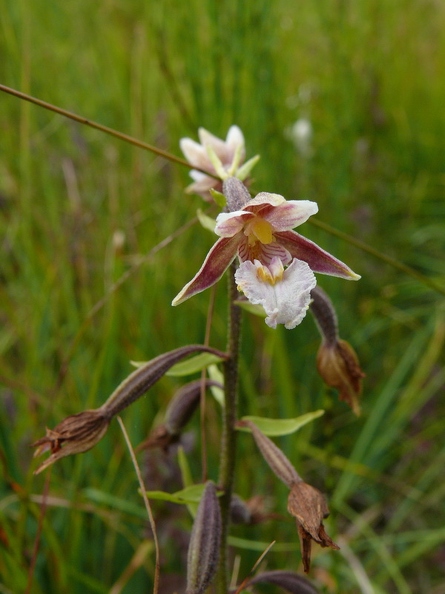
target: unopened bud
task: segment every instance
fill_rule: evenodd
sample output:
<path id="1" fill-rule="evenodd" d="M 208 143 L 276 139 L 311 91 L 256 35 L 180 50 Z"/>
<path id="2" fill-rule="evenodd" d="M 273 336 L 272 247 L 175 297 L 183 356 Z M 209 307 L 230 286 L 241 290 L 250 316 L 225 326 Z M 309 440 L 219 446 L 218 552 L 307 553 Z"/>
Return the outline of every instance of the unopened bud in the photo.
<path id="1" fill-rule="evenodd" d="M 154 429 L 146 440 L 138 446 L 138 450 L 155 448 L 159 447 L 163 449 L 167 449 L 169 445 L 178 441 L 179 436 L 198 406 L 200 401 L 201 390 L 216 386 L 222 388 L 222 385 L 218 382 L 209 379 L 205 380 L 196 380 L 185 385 L 177 391 L 167 407 L 164 423 Z"/>
<path id="2" fill-rule="evenodd" d="M 303 566 L 305 573 L 309 573 L 311 554 L 311 544 L 313 540 L 323 547 L 329 547 L 335 550 L 340 549 L 330 538 L 326 533 L 323 524 L 323 519 L 329 515 L 329 510 L 324 495 L 315 488 L 305 482 L 300 482 L 292 485 L 288 500 L 288 512 L 296 518 L 301 545 Z"/>
<path id="3" fill-rule="evenodd" d="M 245 206 L 245 205 L 251 198 L 250 194 L 245 185 L 238 179 L 234 177 L 229 177 L 223 181 L 223 192 L 227 201 L 227 208 L 228 212 L 233 212 L 239 210 Z"/>
<path id="4" fill-rule="evenodd" d="M 197 511 L 191 535 L 188 553 L 187 568 L 187 583 L 186 594 L 202 594 L 211 583 L 216 573 L 218 565 L 221 536 L 222 529 L 220 508 L 215 483 L 208 481 Z"/>

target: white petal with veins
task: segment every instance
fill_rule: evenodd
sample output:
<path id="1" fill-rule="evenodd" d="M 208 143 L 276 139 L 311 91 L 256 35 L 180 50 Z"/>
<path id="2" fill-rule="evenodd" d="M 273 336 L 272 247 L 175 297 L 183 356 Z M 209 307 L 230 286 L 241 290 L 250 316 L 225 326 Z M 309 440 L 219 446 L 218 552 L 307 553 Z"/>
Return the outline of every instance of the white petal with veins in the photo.
<path id="1" fill-rule="evenodd" d="M 247 261 L 243 262 L 234 274 L 239 290 L 243 292 L 251 303 L 262 305 L 267 315 L 266 324 L 275 329 L 278 323 L 284 324 L 287 329 L 292 329 L 300 323 L 305 316 L 311 300 L 310 293 L 316 284 L 315 276 L 307 264 L 299 260 L 294 259 L 287 269 L 283 273 L 281 279 L 272 284 L 266 280 L 260 280 L 267 276 L 262 269 L 268 269 L 256 259 L 254 263 Z M 278 258 L 271 263 L 269 273 L 272 278 L 277 276 Z"/>

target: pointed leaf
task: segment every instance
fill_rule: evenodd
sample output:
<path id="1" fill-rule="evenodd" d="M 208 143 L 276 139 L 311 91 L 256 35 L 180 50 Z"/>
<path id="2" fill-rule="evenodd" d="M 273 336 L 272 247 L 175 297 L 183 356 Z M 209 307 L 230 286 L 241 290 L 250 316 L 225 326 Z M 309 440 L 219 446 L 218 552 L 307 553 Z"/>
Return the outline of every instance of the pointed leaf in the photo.
<path id="1" fill-rule="evenodd" d="M 316 411 L 302 415 L 298 417 L 289 419 L 277 419 L 252 416 L 246 416 L 241 419 L 243 421 L 245 420 L 253 422 L 266 436 L 282 436 L 291 434 L 297 431 L 308 423 L 323 415 L 325 411 L 320 409 Z M 245 431 L 250 431 L 249 426 L 240 426 L 236 428 Z"/>
<path id="2" fill-rule="evenodd" d="M 192 485 L 172 494 L 162 491 L 147 491 L 146 494 L 149 499 L 152 499 L 166 501 L 182 505 L 194 504 L 200 501 L 205 488 L 204 484 L 200 484 L 196 485 Z"/>
<path id="3" fill-rule="evenodd" d="M 204 213 L 201 209 L 197 209 L 197 216 L 202 227 L 214 233 L 216 224 L 216 220 L 211 217 L 210 217 Z M 220 195 L 224 197 L 222 194 L 218 193 Z M 213 197 L 213 192 L 212 195 Z"/>
<path id="4" fill-rule="evenodd" d="M 246 299 L 241 299 L 236 301 L 235 299 L 234 304 L 240 307 L 249 313 L 255 315 L 259 317 L 265 318 L 267 314 L 264 309 L 261 305 L 252 304 L 251 302 Z"/>
<path id="5" fill-rule="evenodd" d="M 190 375 L 201 371 L 210 365 L 224 361 L 224 358 L 210 353 L 202 353 L 191 358 L 186 361 L 182 361 L 173 366 L 166 374 L 167 376 L 176 377 L 180 377 Z"/>
<path id="6" fill-rule="evenodd" d="M 210 365 L 208 369 L 209 378 L 214 381 L 219 383 L 224 387 L 224 376 L 220 369 L 215 365 Z M 225 405 L 225 399 L 224 392 L 223 388 L 215 387 L 217 386 L 212 386 L 210 389 L 213 396 L 223 409 Z"/>
<path id="7" fill-rule="evenodd" d="M 210 188 L 209 191 L 213 199 L 217 205 L 218 206 L 223 210 L 226 206 L 227 202 L 225 197 L 223 193 L 220 192 L 213 188 Z"/>
<path id="8" fill-rule="evenodd" d="M 182 481 L 186 489 L 194 486 L 190 467 L 188 463 L 188 460 L 182 447 L 179 447 L 178 452 L 178 462 L 180 469 L 181 473 Z M 187 503 L 187 508 L 192 517 L 195 519 L 199 503 L 198 501 L 193 503 Z"/>

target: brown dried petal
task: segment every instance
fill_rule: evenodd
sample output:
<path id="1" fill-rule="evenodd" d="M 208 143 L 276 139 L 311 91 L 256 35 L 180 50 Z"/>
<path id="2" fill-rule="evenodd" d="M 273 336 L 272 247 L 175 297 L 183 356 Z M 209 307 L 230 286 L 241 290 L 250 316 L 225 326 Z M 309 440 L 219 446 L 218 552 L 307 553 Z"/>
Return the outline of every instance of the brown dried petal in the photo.
<path id="1" fill-rule="evenodd" d="M 360 414 L 359 398 L 362 391 L 362 380 L 365 375 L 361 369 L 358 358 L 353 348 L 345 340 L 339 340 L 334 344 L 330 344 L 323 342 L 317 354 L 317 366 L 319 374 L 327 385 L 339 390 L 339 398 L 347 403 L 353 410 L 356 415 Z"/>
<path id="2" fill-rule="evenodd" d="M 210 480 L 207 484 L 199 505 L 193 526 L 188 553 L 187 570 L 187 585 L 186 594 L 202 594 L 211 583 L 217 571 L 222 527 L 220 509 L 215 485 Z"/>
<path id="3" fill-rule="evenodd" d="M 47 428 L 45 437 L 38 440 L 31 445 L 37 448 L 33 457 L 39 456 L 46 451 L 51 450 L 51 456 L 36 469 L 35 473 L 36 475 L 61 458 L 70 455 L 84 452 L 92 448 L 102 438 L 106 431 L 110 421 L 110 417 L 102 409 L 89 410 L 67 417 L 52 430 Z"/>
<path id="4" fill-rule="evenodd" d="M 248 426 L 251 431 L 255 441 L 263 457 L 271 469 L 279 479 L 283 481 L 289 488 L 295 483 L 296 483 L 302 480 L 289 460 L 281 450 L 265 435 L 261 431 L 252 421 L 244 420 L 239 423 L 240 425 Z"/>
<path id="5" fill-rule="evenodd" d="M 307 573 L 310 569 L 311 541 L 313 540 L 323 547 L 329 547 L 336 550 L 340 548 L 330 539 L 325 530 L 323 524 L 323 519 L 329 515 L 329 510 L 324 495 L 315 488 L 305 482 L 300 482 L 293 485 L 288 500 L 288 512 L 295 517 L 297 521 L 301 547 L 304 571 Z"/>

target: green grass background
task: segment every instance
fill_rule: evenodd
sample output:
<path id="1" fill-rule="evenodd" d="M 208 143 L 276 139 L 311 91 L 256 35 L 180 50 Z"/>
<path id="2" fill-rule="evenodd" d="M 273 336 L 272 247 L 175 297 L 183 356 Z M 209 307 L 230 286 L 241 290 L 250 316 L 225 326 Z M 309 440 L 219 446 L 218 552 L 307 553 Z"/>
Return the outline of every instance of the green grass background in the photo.
<path id="1" fill-rule="evenodd" d="M 445 226 L 445 4 L 432 0 L 314 0 L 310 1 L 118 0 L 59 2 L 51 0 L 0 0 L 0 82 L 178 154 L 180 137 L 195 137 L 199 125 L 224 138 L 229 125 L 237 123 L 245 133 L 248 156 L 262 154 L 251 190 L 279 192 L 289 199 L 312 199 L 319 203 L 318 219 L 408 265 L 445 288 L 444 240 Z M 0 593 L 136 593 L 151 591 L 154 563 L 152 542 L 135 475 L 118 423 L 113 423 L 103 441 L 88 453 L 58 462 L 51 471 L 35 477 L 30 444 L 69 414 L 100 405 L 131 369 L 129 360 L 145 360 L 181 345 L 204 341 L 209 292 L 173 309 L 170 301 L 195 272 L 214 238 L 195 224 L 160 250 L 157 245 L 194 217 L 202 199 L 182 192 L 189 180 L 186 169 L 13 97 L 0 94 L 0 438 L 3 481 L 0 485 Z M 241 372 L 241 414 L 288 417 L 325 407 L 326 414 L 300 433 L 277 441 L 306 480 L 328 494 L 331 512 L 327 530 L 342 547 L 340 552 L 315 551 L 311 577 L 324 593 L 445 593 L 444 423 L 444 295 L 334 235 L 308 224 L 301 231 L 346 262 L 363 277 L 359 284 L 318 277 L 336 304 L 342 337 L 355 346 L 366 374 L 362 416 L 358 419 L 324 387 L 314 368 L 319 336 L 309 316 L 295 331 L 270 331 L 259 318 L 245 317 Z M 278 520 L 232 531 L 239 537 L 262 543 L 278 540 L 264 562 L 268 568 L 302 569 L 295 523 L 286 513 L 286 492 L 259 457 L 248 434 L 239 438 L 240 456 L 235 490 L 244 497 L 263 495 L 270 511 L 282 514 Z M 161 542 L 164 592 L 180 591 L 191 519 L 180 507 L 153 504 Z M 166 378 L 122 416 L 134 445 L 144 438 L 181 382 Z M 140 460 L 148 486 L 173 491 L 181 486 L 172 460 L 158 454 Z M 210 403 L 207 422 L 209 475 L 216 480 L 220 411 Z M 218 286 L 210 344 L 224 349 L 226 322 L 225 287 Z M 313 127 L 311 154 L 301 154 L 288 135 L 298 118 L 309 118 Z M 198 419 L 193 420 L 189 459 L 195 481 L 201 479 Z M 240 556 L 239 581 L 246 576 L 262 549 L 233 549 Z M 40 506 L 45 488 L 49 498 L 44 515 Z"/>

